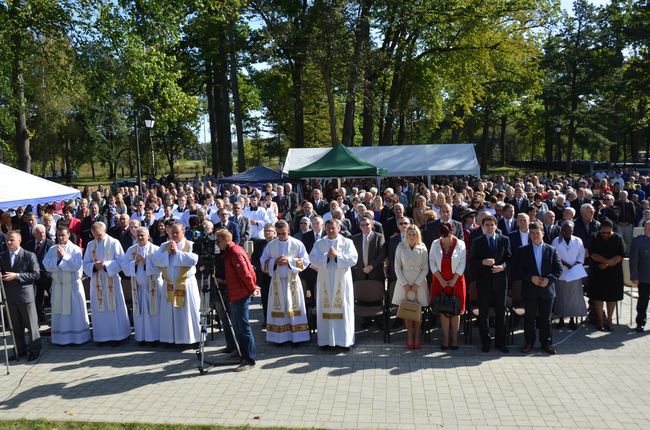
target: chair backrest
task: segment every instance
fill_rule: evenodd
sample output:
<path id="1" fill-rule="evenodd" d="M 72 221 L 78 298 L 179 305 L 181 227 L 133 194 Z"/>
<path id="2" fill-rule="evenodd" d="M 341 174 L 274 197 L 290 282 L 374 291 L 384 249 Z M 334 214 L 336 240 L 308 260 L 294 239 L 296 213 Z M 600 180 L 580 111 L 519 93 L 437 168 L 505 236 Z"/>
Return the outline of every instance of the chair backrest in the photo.
<path id="1" fill-rule="evenodd" d="M 636 237 L 644 234 L 644 227 L 634 227 L 633 230 L 633 237 Z"/>
<path id="2" fill-rule="evenodd" d="M 631 282 L 630 262 L 630 258 L 624 258 L 622 262 L 624 285 L 630 287 L 634 287 L 634 286 Z"/>
<path id="3" fill-rule="evenodd" d="M 353 288 L 355 301 L 359 302 L 360 305 L 366 304 L 371 305 L 379 302 L 383 302 L 385 287 L 383 282 L 372 280 L 358 280 L 353 283 Z"/>

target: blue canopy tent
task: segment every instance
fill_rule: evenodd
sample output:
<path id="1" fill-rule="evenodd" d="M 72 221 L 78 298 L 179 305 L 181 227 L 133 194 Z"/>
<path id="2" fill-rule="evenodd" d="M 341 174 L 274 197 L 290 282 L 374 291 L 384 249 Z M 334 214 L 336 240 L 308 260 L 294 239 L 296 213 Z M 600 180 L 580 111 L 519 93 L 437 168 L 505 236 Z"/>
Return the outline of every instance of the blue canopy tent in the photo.
<path id="1" fill-rule="evenodd" d="M 287 182 L 289 176 L 277 170 L 276 170 L 260 165 L 238 174 L 216 180 L 218 184 L 224 184 L 228 183 L 233 184 L 252 184 L 275 183 Z"/>
<path id="2" fill-rule="evenodd" d="M 35 176 L 3 164 L 0 164 L 0 181 L 4 184 L 0 189 L 0 210 L 16 209 L 19 206 L 35 205 L 69 200 L 77 198 L 81 196 L 79 189 L 70 187 Z"/>

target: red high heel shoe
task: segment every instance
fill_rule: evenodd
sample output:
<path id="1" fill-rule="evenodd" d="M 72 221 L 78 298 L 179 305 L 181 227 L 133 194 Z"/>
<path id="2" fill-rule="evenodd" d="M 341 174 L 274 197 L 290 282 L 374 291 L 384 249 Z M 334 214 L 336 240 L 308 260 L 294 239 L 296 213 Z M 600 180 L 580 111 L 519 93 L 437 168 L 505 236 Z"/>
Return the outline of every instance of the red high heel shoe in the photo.
<path id="1" fill-rule="evenodd" d="M 416 347 L 415 346 L 414 344 L 407 344 L 407 350 L 412 350 Z"/>
<path id="2" fill-rule="evenodd" d="M 414 344 L 413 347 L 413 349 L 418 350 L 422 349 L 421 348 L 421 344 L 417 343 L 419 344 Z"/>

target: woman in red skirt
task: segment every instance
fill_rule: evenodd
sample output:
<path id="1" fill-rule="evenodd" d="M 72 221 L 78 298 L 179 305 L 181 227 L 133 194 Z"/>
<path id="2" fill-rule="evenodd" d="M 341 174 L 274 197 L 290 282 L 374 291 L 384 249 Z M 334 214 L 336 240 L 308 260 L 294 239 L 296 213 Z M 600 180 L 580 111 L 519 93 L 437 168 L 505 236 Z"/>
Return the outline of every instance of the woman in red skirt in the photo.
<path id="1" fill-rule="evenodd" d="M 441 349 L 445 351 L 449 348 L 453 350 L 458 349 L 458 336 L 460 321 L 460 314 L 465 312 L 466 288 L 464 274 L 466 259 L 466 247 L 464 241 L 452 234 L 454 227 L 448 223 L 439 223 L 440 238 L 433 242 L 429 257 L 430 268 L 433 275 L 431 300 L 442 293 L 448 295 L 455 295 L 460 304 L 460 313 L 456 315 L 440 314 L 442 333 Z M 449 333 L 451 329 L 451 344 L 449 340 Z"/>

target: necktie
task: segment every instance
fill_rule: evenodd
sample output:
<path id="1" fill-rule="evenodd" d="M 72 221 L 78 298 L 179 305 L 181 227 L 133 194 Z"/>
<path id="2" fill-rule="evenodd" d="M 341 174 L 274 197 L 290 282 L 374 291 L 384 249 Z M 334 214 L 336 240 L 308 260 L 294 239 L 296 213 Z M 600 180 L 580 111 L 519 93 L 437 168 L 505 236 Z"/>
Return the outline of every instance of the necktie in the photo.
<path id="1" fill-rule="evenodd" d="M 14 253 L 10 253 L 10 262 L 12 269 L 13 267 L 15 262 L 16 256 L 16 254 Z"/>
<path id="2" fill-rule="evenodd" d="M 496 249 L 496 246 L 494 237 L 489 237 L 488 240 L 489 240 L 489 244 L 491 252 L 494 253 Z"/>
<path id="3" fill-rule="evenodd" d="M 35 253 L 38 255 L 40 252 L 42 244 L 42 242 L 38 242 L 35 248 Z"/>
<path id="4" fill-rule="evenodd" d="M 364 266 L 366 266 L 368 265 L 368 261 L 369 241 L 369 236 L 367 236 L 365 237 L 363 260 Z"/>

